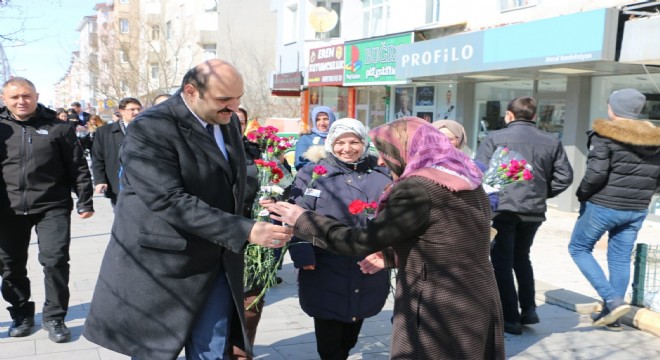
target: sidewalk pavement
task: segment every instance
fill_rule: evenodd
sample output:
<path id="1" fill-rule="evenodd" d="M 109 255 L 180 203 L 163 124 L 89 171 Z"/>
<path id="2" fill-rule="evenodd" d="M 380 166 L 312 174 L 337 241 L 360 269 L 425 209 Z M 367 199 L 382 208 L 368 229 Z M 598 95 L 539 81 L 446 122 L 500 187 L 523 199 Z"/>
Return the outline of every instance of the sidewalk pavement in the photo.
<path id="1" fill-rule="evenodd" d="M 592 327 L 587 313 L 594 308 L 597 296 L 575 266 L 567 252 L 567 246 L 577 214 L 552 210 L 548 211 L 548 220 L 540 229 L 532 250 L 537 286 L 538 312 L 542 323 L 525 327 L 523 336 L 506 335 L 506 352 L 509 359 L 660 359 L 660 338 L 626 325 L 623 331 L 617 332 Z M 0 311 L 0 359 L 33 360 L 96 360 L 129 359 L 124 356 L 99 347 L 80 336 L 89 306 L 103 253 L 108 242 L 113 216 L 109 201 L 101 197 L 95 197 L 96 215 L 84 221 L 74 215 L 72 223 L 71 268 L 71 299 L 67 323 L 73 334 L 71 343 L 55 344 L 49 340 L 46 332 L 39 327 L 41 313 L 37 314 L 35 333 L 25 338 L 7 338 L 10 319 L 6 311 Z M 285 281 L 268 292 L 263 316 L 258 329 L 255 350 L 258 359 L 275 360 L 289 359 L 294 360 L 317 359 L 313 322 L 298 306 L 296 275 L 288 256 L 280 273 Z M 388 359 L 393 305 L 391 297 L 380 314 L 364 322 L 359 341 L 349 359 Z M 33 298 L 39 311 L 44 300 L 43 273 L 37 259 L 36 236 L 30 248 L 29 273 L 32 283 Z M 647 221 L 640 235 L 640 241 L 658 243 L 660 239 L 652 237 L 660 233 L 660 224 Z M 599 245 L 595 252 L 601 263 L 605 257 L 605 247 Z M 637 321 L 647 325 L 660 324 L 656 319 Z M 632 325 L 633 318 L 628 316 L 626 323 Z"/>

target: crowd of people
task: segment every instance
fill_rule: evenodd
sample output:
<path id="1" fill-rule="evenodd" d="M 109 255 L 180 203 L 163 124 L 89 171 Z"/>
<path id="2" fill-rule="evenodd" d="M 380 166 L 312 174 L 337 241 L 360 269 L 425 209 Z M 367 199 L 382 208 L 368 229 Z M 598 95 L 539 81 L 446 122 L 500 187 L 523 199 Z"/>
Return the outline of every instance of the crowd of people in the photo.
<path id="1" fill-rule="evenodd" d="M 259 187 L 255 162 L 261 150 L 245 136 L 249 120 L 247 110 L 239 106 L 244 92 L 243 76 L 231 63 L 211 59 L 187 71 L 176 94 L 158 96 L 144 112 L 138 98 L 121 99 L 116 120 L 110 124 L 82 110 L 79 103 L 54 111 L 38 103 L 38 91 L 28 79 L 16 77 L 3 84 L 2 97 L 7 106 L 0 109 L 0 229 L 0 271 L 3 299 L 10 304 L 10 338 L 31 335 L 36 311 L 26 267 L 31 230 L 36 229 L 46 291 L 41 325 L 53 342 L 68 342 L 72 336 L 65 323 L 69 299 L 69 256 L 71 213 L 74 209 L 83 220 L 93 215 L 92 193 L 102 193 L 111 201 L 115 214 L 109 243 L 104 256 L 83 334 L 90 342 L 137 359 L 175 359 L 183 349 L 188 359 L 250 359 L 265 299 L 251 307 L 262 287 L 244 288 L 243 250 L 250 243 L 277 250 L 290 242 L 290 255 L 297 273 L 300 308 L 313 319 L 318 355 L 321 359 L 346 359 L 356 343 L 364 320 L 381 312 L 390 291 L 390 270 L 397 268 L 390 354 L 393 359 L 505 359 L 504 333 L 521 334 L 525 327 L 542 321 L 536 312 L 534 277 L 530 254 L 537 230 L 545 219 L 546 200 L 563 192 L 573 183 L 573 170 L 560 141 L 536 127 L 536 99 L 526 96 L 513 99 L 506 108 L 506 128 L 487 134 L 471 160 L 461 149 L 466 143 L 465 128 L 449 118 L 432 123 L 407 115 L 368 131 L 360 120 L 349 118 L 337 119 L 331 107 L 319 105 L 312 110 L 310 134 L 301 134 L 295 153 L 296 176 L 283 201 L 263 201 L 273 221 L 254 221 L 250 209 Z M 576 193 L 581 205 L 568 250 L 578 267 L 603 299 L 603 311 L 593 314 L 594 326 L 620 329 L 619 319 L 632 308 L 623 301 L 630 277 L 630 253 L 652 197 L 660 182 L 660 129 L 638 119 L 646 97 L 633 88 L 613 92 L 608 99 L 609 120 L 595 120 L 589 138 L 587 167 Z M 502 146 L 521 154 L 533 170 L 534 177 L 486 194 L 483 175 L 495 152 Z M 592 256 L 593 247 L 605 232 L 609 232 L 607 277 Z M 352 211 L 353 202 L 368 204 L 373 211 Z M 283 157 L 277 160 L 284 172 L 293 170 Z M 91 155 L 91 172 L 84 155 Z M 74 208 L 71 191 L 78 197 Z"/>

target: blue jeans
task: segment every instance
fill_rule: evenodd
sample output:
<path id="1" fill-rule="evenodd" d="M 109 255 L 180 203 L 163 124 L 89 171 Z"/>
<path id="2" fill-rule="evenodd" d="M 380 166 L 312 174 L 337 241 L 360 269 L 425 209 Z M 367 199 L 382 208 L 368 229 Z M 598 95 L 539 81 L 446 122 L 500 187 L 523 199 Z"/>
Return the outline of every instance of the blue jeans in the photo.
<path id="1" fill-rule="evenodd" d="M 542 222 L 526 222 L 509 218 L 505 219 L 496 217 L 491 225 L 498 231 L 491 250 L 491 259 L 498 287 L 503 312 L 504 320 L 511 323 L 520 321 L 519 305 L 524 310 L 536 307 L 535 298 L 535 287 L 533 270 L 530 258 L 530 253 L 535 235 Z M 514 271 L 518 286 L 518 293 L 516 289 L 513 275 Z"/>
<path id="2" fill-rule="evenodd" d="M 217 275 L 212 288 L 209 293 L 205 304 L 197 316 L 197 318 L 193 325 L 190 336 L 185 345 L 185 349 L 186 359 L 193 360 L 212 360 L 228 358 L 229 340 L 231 320 L 235 307 L 227 277 L 224 271 L 220 271 Z"/>
<path id="3" fill-rule="evenodd" d="M 608 301 L 624 297 L 630 278 L 630 258 L 637 235 L 649 210 L 617 210 L 598 205 L 587 201 L 581 203 L 579 216 L 574 228 L 569 245 L 569 253 L 580 270 L 604 301 Z M 592 254 L 593 249 L 596 243 L 605 232 L 609 232 L 607 259 L 609 275 L 609 281 Z"/>

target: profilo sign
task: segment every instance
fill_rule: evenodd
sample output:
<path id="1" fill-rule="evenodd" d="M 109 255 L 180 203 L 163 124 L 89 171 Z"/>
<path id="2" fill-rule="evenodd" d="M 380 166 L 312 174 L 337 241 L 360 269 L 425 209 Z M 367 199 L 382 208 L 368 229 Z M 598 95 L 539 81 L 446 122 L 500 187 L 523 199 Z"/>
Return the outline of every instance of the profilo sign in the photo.
<path id="1" fill-rule="evenodd" d="M 615 61 L 615 54 L 618 13 L 617 9 L 600 9 L 590 11 L 478 31 L 458 34 L 432 40 L 400 46 L 397 51 L 396 72 L 396 79 L 408 79 L 425 76 L 468 73 L 593 61 Z"/>

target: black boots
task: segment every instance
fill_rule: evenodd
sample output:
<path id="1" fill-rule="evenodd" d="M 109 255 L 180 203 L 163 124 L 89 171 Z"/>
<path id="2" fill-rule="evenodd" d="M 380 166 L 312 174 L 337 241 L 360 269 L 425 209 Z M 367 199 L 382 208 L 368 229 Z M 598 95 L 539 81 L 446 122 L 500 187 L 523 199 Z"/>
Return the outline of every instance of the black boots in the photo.
<path id="1" fill-rule="evenodd" d="M 71 332 L 66 326 L 63 320 L 57 319 L 53 319 L 55 320 L 42 321 L 42 329 L 49 331 L 49 339 L 56 343 L 60 343 L 69 341 L 71 337 Z"/>
<path id="2" fill-rule="evenodd" d="M 28 316 L 17 315 L 13 319 L 12 323 L 9 328 L 8 335 L 10 337 L 24 337 L 30 335 L 32 331 L 32 327 L 34 326 L 34 317 Z"/>

